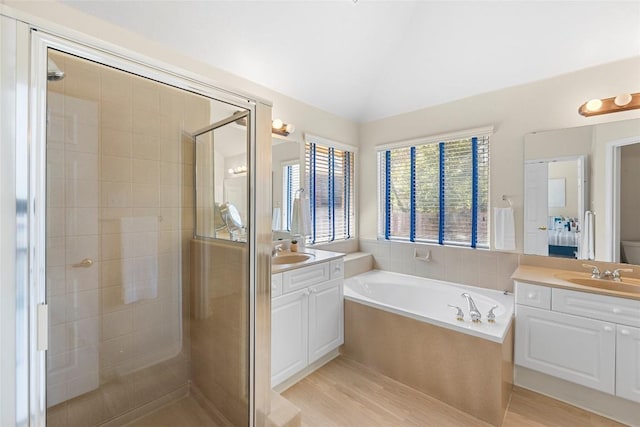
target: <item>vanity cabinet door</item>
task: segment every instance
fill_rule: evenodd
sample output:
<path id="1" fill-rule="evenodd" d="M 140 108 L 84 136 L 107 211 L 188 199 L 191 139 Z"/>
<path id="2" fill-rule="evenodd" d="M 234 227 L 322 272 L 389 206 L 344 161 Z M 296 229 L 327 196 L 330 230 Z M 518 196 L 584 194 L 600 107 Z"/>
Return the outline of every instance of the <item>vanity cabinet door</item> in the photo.
<path id="1" fill-rule="evenodd" d="M 617 325 L 617 344 L 616 367 L 616 395 L 636 402 L 640 402 L 640 328 L 628 327 L 630 326 Z"/>
<path id="2" fill-rule="evenodd" d="M 522 366 L 614 395 L 616 324 L 519 305 L 516 325 L 515 364 Z"/>
<path id="3" fill-rule="evenodd" d="M 310 287 L 309 308 L 309 363 L 314 362 L 332 350 L 340 346 L 344 341 L 343 290 L 343 279 L 338 279 L 319 285 Z"/>
<path id="4" fill-rule="evenodd" d="M 271 334 L 271 384 L 273 388 L 283 381 L 307 366 L 308 354 L 308 313 L 309 291 L 306 289 L 281 296 L 272 300 Z"/>

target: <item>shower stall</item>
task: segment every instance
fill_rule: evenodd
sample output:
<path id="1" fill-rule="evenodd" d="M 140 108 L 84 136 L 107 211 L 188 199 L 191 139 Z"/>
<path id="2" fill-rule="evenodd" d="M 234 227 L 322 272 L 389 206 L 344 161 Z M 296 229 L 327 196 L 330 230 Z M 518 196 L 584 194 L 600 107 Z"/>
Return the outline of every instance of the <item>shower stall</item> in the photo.
<path id="1" fill-rule="evenodd" d="M 30 147 L 25 159 L 28 163 L 25 225 L 30 269 L 23 291 L 29 350 L 25 355 L 30 378 L 28 425 L 67 426 L 129 425 L 232 426 L 262 425 L 268 408 L 268 360 L 256 358 L 256 347 L 268 346 L 268 301 L 267 296 L 270 194 L 256 195 L 270 181 L 270 105 L 168 72 L 159 67 L 40 32 L 30 31 Z"/>

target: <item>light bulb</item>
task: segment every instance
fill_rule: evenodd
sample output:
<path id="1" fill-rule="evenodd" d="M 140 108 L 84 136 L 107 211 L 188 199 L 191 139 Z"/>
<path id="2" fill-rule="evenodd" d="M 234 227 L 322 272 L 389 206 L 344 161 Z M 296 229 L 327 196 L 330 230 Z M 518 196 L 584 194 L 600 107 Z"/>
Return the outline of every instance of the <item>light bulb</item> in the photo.
<path id="1" fill-rule="evenodd" d="M 274 119 L 272 123 L 272 127 L 275 129 L 281 129 L 283 126 L 283 121 L 280 119 Z"/>
<path id="2" fill-rule="evenodd" d="M 603 103 L 600 99 L 592 99 L 586 103 L 586 109 L 589 111 L 597 111 L 601 108 Z"/>
<path id="3" fill-rule="evenodd" d="M 628 105 L 632 100 L 632 95 L 627 93 L 628 94 L 621 94 L 615 97 L 614 102 L 618 107 L 622 107 Z"/>
<path id="4" fill-rule="evenodd" d="M 229 174 L 233 174 L 234 172 L 233 168 L 229 168 L 228 171 Z"/>
<path id="5" fill-rule="evenodd" d="M 295 126 L 292 124 L 287 124 L 286 127 L 286 132 L 291 133 L 293 133 L 295 130 Z"/>

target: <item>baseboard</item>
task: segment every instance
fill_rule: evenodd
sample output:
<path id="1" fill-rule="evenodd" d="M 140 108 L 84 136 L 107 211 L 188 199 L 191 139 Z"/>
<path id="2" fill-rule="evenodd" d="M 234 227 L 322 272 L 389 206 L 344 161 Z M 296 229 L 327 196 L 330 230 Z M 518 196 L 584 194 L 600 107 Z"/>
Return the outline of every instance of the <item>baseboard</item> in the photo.
<path id="1" fill-rule="evenodd" d="M 640 427 L 640 404 L 632 401 L 608 394 L 532 370 L 521 366 L 515 366 L 514 373 L 514 384 L 518 386 L 558 400 L 588 411 L 634 427 Z"/>
<path id="2" fill-rule="evenodd" d="M 272 388 L 275 392 L 281 393 L 307 376 L 323 366 L 340 355 L 339 350 L 335 349 L 321 358 L 309 365 L 301 371 L 294 375 L 277 386 Z"/>

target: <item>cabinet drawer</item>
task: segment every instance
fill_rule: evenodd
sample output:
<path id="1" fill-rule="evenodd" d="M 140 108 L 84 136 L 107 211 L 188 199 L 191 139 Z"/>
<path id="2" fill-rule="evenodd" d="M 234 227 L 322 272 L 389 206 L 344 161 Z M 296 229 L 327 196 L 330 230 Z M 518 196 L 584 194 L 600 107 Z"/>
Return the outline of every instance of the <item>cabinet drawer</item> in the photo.
<path id="1" fill-rule="evenodd" d="M 519 282 L 515 281 L 516 303 L 539 308 L 547 309 L 547 310 L 551 309 L 551 288 L 549 287 Z"/>
<path id="2" fill-rule="evenodd" d="M 572 314 L 616 323 L 626 325 L 640 327 L 640 301 L 603 295 L 554 288 L 552 294 L 552 306 L 554 311 Z"/>
<path id="3" fill-rule="evenodd" d="M 293 270 L 287 271 L 283 273 L 283 293 L 287 293 L 299 289 L 330 280 L 330 263 L 326 262 L 323 263 Z"/>
<path id="4" fill-rule="evenodd" d="M 342 278 L 344 277 L 344 262 L 342 258 L 339 258 L 341 259 L 331 261 L 330 268 L 330 277 L 331 279 Z"/>
<path id="5" fill-rule="evenodd" d="M 271 294 L 272 298 L 278 297 L 278 296 L 282 295 L 283 285 L 283 280 L 282 273 L 280 273 L 272 275 L 271 282 Z"/>

